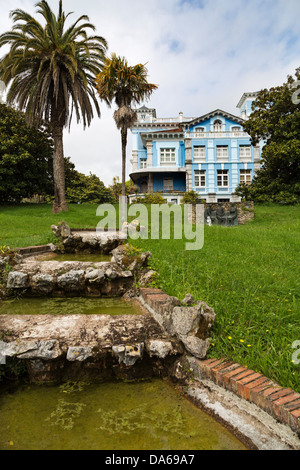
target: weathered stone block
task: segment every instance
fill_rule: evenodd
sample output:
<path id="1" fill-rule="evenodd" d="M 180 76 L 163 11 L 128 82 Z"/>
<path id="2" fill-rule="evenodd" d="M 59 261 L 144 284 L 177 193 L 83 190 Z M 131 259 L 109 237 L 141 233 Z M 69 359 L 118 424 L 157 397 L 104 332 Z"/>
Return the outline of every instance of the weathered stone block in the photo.
<path id="1" fill-rule="evenodd" d="M 198 332 L 200 321 L 200 309 L 196 307 L 174 307 L 173 312 L 171 316 L 171 321 L 173 329 L 176 335 L 187 335 L 190 333 L 196 334 Z"/>
<path id="2" fill-rule="evenodd" d="M 181 338 L 180 338 L 188 352 L 194 356 L 199 359 L 203 359 L 206 355 L 210 345 L 210 341 L 207 339 L 204 340 L 192 335 L 190 336 L 181 336 Z"/>
<path id="3" fill-rule="evenodd" d="M 15 341 L 7 343 L 3 346 L 1 350 L 1 355 L 9 357 L 16 356 L 23 359 L 43 359 L 47 360 L 56 359 L 62 355 L 62 352 L 59 346 L 58 341 L 54 340 L 41 341 L 38 340 L 34 341 Z"/>
<path id="4" fill-rule="evenodd" d="M 150 356 L 156 356 L 160 358 L 165 358 L 165 357 L 173 352 L 173 346 L 171 342 L 170 341 L 158 340 L 150 340 L 146 346 L 147 351 Z"/>
<path id="5" fill-rule="evenodd" d="M 82 288 L 84 283 L 84 270 L 80 270 L 76 271 L 72 270 L 68 272 L 64 274 L 63 274 L 57 278 L 57 283 L 60 289 L 61 288 L 66 290 L 70 290 L 72 291 L 77 290 Z"/>
<path id="6" fill-rule="evenodd" d="M 142 359 L 143 355 L 144 347 L 144 343 L 137 343 L 139 344 L 131 345 L 117 345 L 112 347 L 113 354 L 118 357 L 119 363 L 123 362 L 126 366 L 133 366 L 136 362 L 138 359 Z"/>
<path id="7" fill-rule="evenodd" d="M 49 293 L 53 290 L 55 283 L 55 277 L 49 274 L 35 274 L 31 279 L 31 287 L 34 293 L 44 295 Z"/>
<path id="8" fill-rule="evenodd" d="M 67 353 L 67 357 L 65 358 L 69 361 L 73 362 L 75 361 L 82 362 L 94 356 L 93 349 L 94 348 L 88 347 L 77 347 L 73 346 L 75 347 L 69 347 Z"/>
<path id="9" fill-rule="evenodd" d="M 29 279 L 28 274 L 16 271 L 13 271 L 8 274 L 7 287 L 7 288 L 12 289 L 24 289 L 28 287 L 28 285 Z"/>
<path id="10" fill-rule="evenodd" d="M 92 284 L 93 283 L 97 284 L 102 282 L 105 278 L 105 271 L 102 269 L 100 269 L 88 268 L 85 275 L 85 279 L 90 283 Z"/>

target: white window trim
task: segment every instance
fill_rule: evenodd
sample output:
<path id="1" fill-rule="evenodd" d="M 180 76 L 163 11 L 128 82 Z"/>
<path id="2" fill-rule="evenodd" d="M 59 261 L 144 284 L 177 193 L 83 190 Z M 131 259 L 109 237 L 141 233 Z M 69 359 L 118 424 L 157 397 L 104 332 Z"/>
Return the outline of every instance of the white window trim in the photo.
<path id="1" fill-rule="evenodd" d="M 251 161 L 252 152 L 251 149 L 251 145 L 240 145 L 239 148 L 239 155 L 240 161 Z"/>
<path id="2" fill-rule="evenodd" d="M 200 188 L 202 189 L 206 187 L 206 171 L 204 170 L 194 170 L 194 176 L 195 186 L 196 188 Z M 198 185 L 197 183 L 198 180 Z"/>
<path id="3" fill-rule="evenodd" d="M 240 183 L 243 184 L 251 184 L 252 178 L 252 174 L 251 170 L 246 169 L 242 169 L 241 171 L 240 169 Z M 249 176 L 249 178 L 246 177 Z M 248 178 L 248 182 L 247 180 Z"/>
<path id="4" fill-rule="evenodd" d="M 216 155 L 217 161 L 228 161 L 229 157 L 229 150 L 228 146 L 216 146 Z"/>
<path id="5" fill-rule="evenodd" d="M 217 187 L 220 188 L 228 188 L 229 186 L 229 171 L 227 170 L 217 170 Z M 227 180 L 227 184 L 224 184 L 225 177 Z M 221 184 L 219 184 L 219 179 L 221 176 Z"/>
<path id="6" fill-rule="evenodd" d="M 174 147 L 163 147 L 165 148 L 160 148 L 160 164 L 164 166 L 172 166 L 176 165 L 176 148 Z M 169 153 L 170 155 L 170 159 L 168 162 L 166 159 L 166 154 Z"/>
<path id="7" fill-rule="evenodd" d="M 147 158 L 141 158 L 140 161 L 140 169 L 148 168 L 147 167 Z"/>
<path id="8" fill-rule="evenodd" d="M 206 149 L 205 145 L 200 146 L 200 145 L 198 146 L 194 146 L 193 151 L 194 149 L 194 161 L 197 162 L 205 162 L 206 160 Z M 197 155 L 197 151 L 200 150 L 201 150 L 201 155 Z"/>

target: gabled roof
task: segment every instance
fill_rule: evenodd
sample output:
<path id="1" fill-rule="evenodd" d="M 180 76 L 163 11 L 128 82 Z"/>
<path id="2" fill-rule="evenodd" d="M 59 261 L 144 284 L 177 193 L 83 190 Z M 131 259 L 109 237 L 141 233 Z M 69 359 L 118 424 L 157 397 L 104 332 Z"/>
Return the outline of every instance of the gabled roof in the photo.
<path id="1" fill-rule="evenodd" d="M 244 92 L 237 105 L 237 108 L 240 108 L 245 100 L 248 98 L 253 98 L 255 99 L 259 92 Z"/>
<path id="2" fill-rule="evenodd" d="M 135 111 L 150 111 L 150 109 L 148 108 L 144 105 L 142 106 Z"/>
<path id="3" fill-rule="evenodd" d="M 193 126 L 198 124 L 217 115 L 220 116 L 220 115 L 225 117 L 240 124 L 244 124 L 244 120 L 240 117 L 234 115 L 230 113 L 224 111 L 220 109 L 218 109 L 196 118 L 188 122 L 184 122 L 183 125 L 185 128 Z"/>

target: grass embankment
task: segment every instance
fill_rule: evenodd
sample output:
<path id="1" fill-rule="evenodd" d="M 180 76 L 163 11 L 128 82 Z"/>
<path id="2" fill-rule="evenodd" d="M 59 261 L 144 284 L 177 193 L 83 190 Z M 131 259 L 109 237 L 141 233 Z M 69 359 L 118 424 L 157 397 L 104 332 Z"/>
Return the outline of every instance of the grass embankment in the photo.
<path id="1" fill-rule="evenodd" d="M 292 346 L 294 341 L 300 340 L 300 291 L 299 260 L 300 206 L 288 207 L 269 205 L 255 207 L 255 220 L 245 226 L 231 227 L 205 227 L 204 247 L 198 251 L 185 251 L 185 240 L 141 240 L 131 241 L 138 247 L 152 252 L 151 266 L 159 272 L 157 285 L 170 295 L 183 299 L 186 293 L 191 293 L 196 300 L 203 300 L 215 310 L 216 318 L 212 335 L 212 345 L 209 351 L 208 357 L 227 357 L 259 372 L 287 387 L 300 392 L 300 365 L 292 361 L 292 356 L 296 351 Z M 28 245 L 46 243 L 53 240 L 50 226 L 64 220 L 73 227 L 94 228 L 99 220 L 96 216 L 96 206 L 82 205 L 70 206 L 68 213 L 52 215 L 50 206 L 39 206 L 27 205 L 14 207 L 0 207 L 0 245 L 7 244 L 13 248 Z M 300 359 L 300 353 L 295 357 Z"/>
<path id="2" fill-rule="evenodd" d="M 216 320 L 213 328 L 212 343 L 208 357 L 227 357 L 259 372 L 279 382 L 282 386 L 289 387 L 300 392 L 300 364 L 292 363 L 292 356 L 297 350 L 292 348 L 293 341 L 300 340 L 300 277 L 299 272 L 300 258 L 299 254 L 300 240 L 300 207 L 264 206 L 257 206 L 255 210 L 255 220 L 245 226 L 231 227 L 205 227 L 204 247 L 198 251 L 185 251 L 183 240 L 141 240 L 134 242 L 137 246 L 151 251 L 153 255 L 151 264 L 159 273 L 158 285 L 168 294 L 183 299 L 186 293 L 191 293 L 196 300 L 203 300 L 216 311 Z"/>

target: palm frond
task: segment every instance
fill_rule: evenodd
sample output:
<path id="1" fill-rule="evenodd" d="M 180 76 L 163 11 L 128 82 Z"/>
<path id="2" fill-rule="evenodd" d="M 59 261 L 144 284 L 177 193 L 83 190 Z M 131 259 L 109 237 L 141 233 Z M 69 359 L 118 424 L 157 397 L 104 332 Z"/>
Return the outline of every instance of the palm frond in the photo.
<path id="1" fill-rule="evenodd" d="M 0 61 L 0 78 L 9 87 L 7 98 L 10 104 L 16 103 L 20 109 L 24 111 L 28 122 L 38 124 L 45 119 L 49 120 L 58 119 L 63 126 L 70 125 L 73 111 L 78 123 L 82 117 L 84 126 L 89 125 L 93 116 L 93 104 L 98 116 L 100 116 L 100 109 L 95 92 L 95 77 L 102 70 L 108 43 L 103 37 L 93 34 L 89 36 L 88 31 L 95 32 L 95 26 L 90 23 L 88 15 L 83 15 L 66 28 L 66 20 L 73 12 L 64 13 L 61 0 L 59 2 L 58 15 L 54 14 L 46 0 L 42 0 L 36 4 L 37 12 L 43 19 L 43 25 L 32 16 L 21 9 L 14 10 L 10 16 L 14 22 L 12 30 L 0 35 L 0 48 L 6 44 L 10 44 L 10 50 Z"/>

